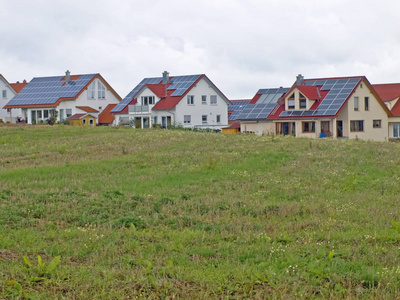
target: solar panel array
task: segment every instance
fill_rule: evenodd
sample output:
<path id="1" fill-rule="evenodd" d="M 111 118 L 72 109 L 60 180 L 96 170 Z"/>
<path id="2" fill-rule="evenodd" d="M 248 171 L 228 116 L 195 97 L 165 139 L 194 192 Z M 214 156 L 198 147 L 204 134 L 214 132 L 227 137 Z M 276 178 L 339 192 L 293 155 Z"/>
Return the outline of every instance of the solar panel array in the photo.
<path id="1" fill-rule="evenodd" d="M 172 84 L 168 87 L 168 90 L 175 90 L 172 94 L 171 96 L 180 96 L 184 94 L 187 90 L 201 75 L 188 75 L 186 76 L 175 76 L 168 82 Z"/>
<path id="2" fill-rule="evenodd" d="M 54 104 L 61 98 L 71 98 L 76 97 L 79 92 L 83 89 L 96 74 L 85 74 L 87 75 L 82 75 L 76 80 L 71 81 L 67 83 L 65 81 L 61 81 L 65 76 L 42 77 L 38 78 L 33 78 L 26 87 L 11 100 L 6 105 L 24 105 L 47 104 Z"/>
<path id="3" fill-rule="evenodd" d="M 184 76 L 175 76 L 170 79 L 168 83 L 170 84 L 167 90 L 176 90 L 170 96 L 180 96 L 184 94 L 187 90 L 201 75 L 186 75 Z M 157 77 L 155 78 L 145 78 L 116 106 L 114 108 L 111 112 L 120 112 L 134 99 L 136 95 L 144 85 L 149 84 L 158 84 L 162 83 L 163 77 Z"/>
<path id="4" fill-rule="evenodd" d="M 266 119 L 269 115 L 276 105 L 279 98 L 290 89 L 288 88 L 276 88 L 274 89 L 262 89 L 257 92 L 257 94 L 261 94 L 260 98 L 258 99 L 256 104 L 248 104 L 242 111 L 236 119 L 243 120 Z"/>
<path id="5" fill-rule="evenodd" d="M 304 85 L 313 86 L 321 86 L 321 90 L 329 91 L 318 107 L 315 111 L 305 110 L 297 110 L 283 111 L 280 115 L 280 117 L 305 116 L 331 116 L 335 115 L 358 84 L 362 78 L 360 77 L 356 78 L 329 79 L 323 80 L 309 80 L 304 82 Z"/>
<path id="6" fill-rule="evenodd" d="M 114 107 L 111 112 L 119 112 L 123 110 L 134 98 L 135 96 L 145 84 L 159 84 L 163 80 L 161 76 L 156 78 L 145 78 L 130 92 L 129 92 L 127 96 L 119 102 L 119 104 Z"/>
<path id="7" fill-rule="evenodd" d="M 228 106 L 228 111 L 232 111 L 232 113 L 229 117 L 229 121 L 233 121 L 237 119 L 237 118 L 243 110 L 249 103 L 249 100 L 239 100 L 237 101 L 231 101 L 232 104 Z"/>

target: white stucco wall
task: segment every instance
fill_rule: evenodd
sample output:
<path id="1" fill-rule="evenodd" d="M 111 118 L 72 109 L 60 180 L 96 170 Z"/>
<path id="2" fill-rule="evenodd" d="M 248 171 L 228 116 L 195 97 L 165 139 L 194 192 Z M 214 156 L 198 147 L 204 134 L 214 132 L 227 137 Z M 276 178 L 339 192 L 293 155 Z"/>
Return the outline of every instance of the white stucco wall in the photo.
<path id="1" fill-rule="evenodd" d="M 10 122 L 10 112 L 6 111 L 8 110 L 3 108 L 16 94 L 10 87 L 7 83 L 3 81 L 1 77 L 0 78 L 0 119 L 2 119 L 4 123 L 5 122 Z M 12 116 L 11 123 L 15 123 L 17 117 L 22 117 L 22 114 L 21 109 L 12 109 L 12 113 L 11 111 Z M 4 89 L 6 92 L 6 96 L 7 97 L 3 98 L 3 93 Z"/>

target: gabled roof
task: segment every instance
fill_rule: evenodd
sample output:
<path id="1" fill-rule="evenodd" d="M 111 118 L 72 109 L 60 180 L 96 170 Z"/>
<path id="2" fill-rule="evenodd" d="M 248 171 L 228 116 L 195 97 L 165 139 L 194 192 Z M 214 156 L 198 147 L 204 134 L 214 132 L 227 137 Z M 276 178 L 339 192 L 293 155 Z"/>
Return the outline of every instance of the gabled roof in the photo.
<path id="1" fill-rule="evenodd" d="M 115 117 L 111 114 L 111 110 L 118 104 L 109 104 L 98 116 L 98 123 L 101 124 L 110 124 L 114 121 Z"/>
<path id="2" fill-rule="evenodd" d="M 274 108 L 279 100 L 288 92 L 289 88 L 279 87 L 281 88 L 260 89 L 253 98 L 250 102 L 242 111 L 237 118 L 237 120 L 265 120 L 269 116 L 271 112 Z"/>
<path id="3" fill-rule="evenodd" d="M 288 119 L 299 118 L 322 117 L 333 117 L 337 116 L 345 104 L 359 85 L 363 82 L 370 90 L 386 113 L 390 116 L 390 112 L 379 96 L 375 91 L 365 76 L 357 76 L 355 77 L 341 77 L 333 78 L 305 79 L 300 84 L 295 83 L 287 94 L 289 95 L 296 88 L 313 97 L 318 96 L 314 94 L 320 92 L 321 96 L 312 106 L 310 110 L 285 110 L 285 106 L 284 101 L 280 101 L 272 111 L 268 119 Z"/>
<path id="4" fill-rule="evenodd" d="M 59 103 L 64 100 L 75 100 L 91 83 L 91 82 L 97 78 L 101 80 L 114 95 L 120 100 L 121 98 L 104 79 L 100 74 L 85 74 L 83 75 L 71 75 L 69 83 L 65 81 L 65 76 L 38 77 L 34 78 L 11 100 L 7 104 L 4 108 L 33 107 L 53 107 L 58 106 Z"/>
<path id="5" fill-rule="evenodd" d="M 16 94 L 17 93 L 13 87 L 11 85 L 1 73 L 0 75 L 0 80 L 2 80 L 6 85 L 7 86 Z"/>
<path id="6" fill-rule="evenodd" d="M 220 96 L 228 103 L 229 101 L 223 94 L 208 78 L 204 73 L 199 75 L 189 75 L 169 77 L 167 84 L 167 94 L 165 97 L 165 84 L 162 83 L 163 77 L 145 78 L 112 110 L 112 113 L 126 113 L 128 110 L 128 106 L 137 103 L 137 97 L 144 88 L 149 88 L 157 97 L 161 98 L 152 109 L 155 110 L 166 110 L 173 109 L 202 78 L 219 93 Z"/>
<path id="7" fill-rule="evenodd" d="M 99 111 L 91 107 L 87 106 L 76 106 L 76 108 L 77 108 L 88 113 L 91 112 L 98 113 Z"/>
<path id="8" fill-rule="evenodd" d="M 307 98 L 311 100 L 321 100 L 322 96 L 318 86 L 311 86 L 301 85 L 297 85 L 296 88 Z M 325 94 L 326 96 L 326 93 Z"/>
<path id="9" fill-rule="evenodd" d="M 94 118 L 96 118 L 96 116 L 92 114 L 88 113 L 85 113 L 81 114 L 75 114 L 67 118 L 71 120 L 77 119 L 81 119 L 89 115 L 90 116 Z"/>
<path id="10" fill-rule="evenodd" d="M 393 83 L 389 84 L 373 84 L 372 86 L 383 101 L 391 101 L 396 99 L 400 97 L 400 83 Z"/>
<path id="11" fill-rule="evenodd" d="M 17 94 L 18 93 L 29 83 L 25 82 L 27 81 L 25 80 L 22 82 L 17 81 L 16 83 L 10 83 L 10 84 L 14 90 L 15 90 Z"/>

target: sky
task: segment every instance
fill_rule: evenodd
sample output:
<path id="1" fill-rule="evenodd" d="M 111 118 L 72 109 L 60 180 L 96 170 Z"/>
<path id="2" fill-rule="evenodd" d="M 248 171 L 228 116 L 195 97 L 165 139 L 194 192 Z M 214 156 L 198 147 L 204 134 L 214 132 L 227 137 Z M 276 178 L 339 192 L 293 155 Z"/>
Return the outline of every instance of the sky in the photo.
<path id="1" fill-rule="evenodd" d="M 145 1 L 127 0 L 70 0 L 66 1 L 44 0 L 0 0 L 0 73 L 10 82 L 30 80 L 34 77 L 64 75 L 66 70 L 71 70 L 71 75 L 78 74 L 100 73 L 123 99 L 144 77 L 161 77 L 164 70 L 173 75 L 205 74 L 230 100 L 252 98 L 259 88 L 291 87 L 299 73 L 308 78 L 365 75 L 372 84 L 400 82 L 400 0 L 300 0 L 195 0 L 149 0 Z"/>

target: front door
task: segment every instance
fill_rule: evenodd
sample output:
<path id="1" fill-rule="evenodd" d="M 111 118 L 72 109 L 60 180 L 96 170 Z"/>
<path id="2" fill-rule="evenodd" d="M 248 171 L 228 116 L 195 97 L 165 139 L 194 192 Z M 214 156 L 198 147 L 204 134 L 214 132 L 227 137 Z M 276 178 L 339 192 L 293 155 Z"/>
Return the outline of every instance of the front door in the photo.
<path id="1" fill-rule="evenodd" d="M 343 121 L 339 120 L 337 122 L 337 137 L 343 137 Z"/>

